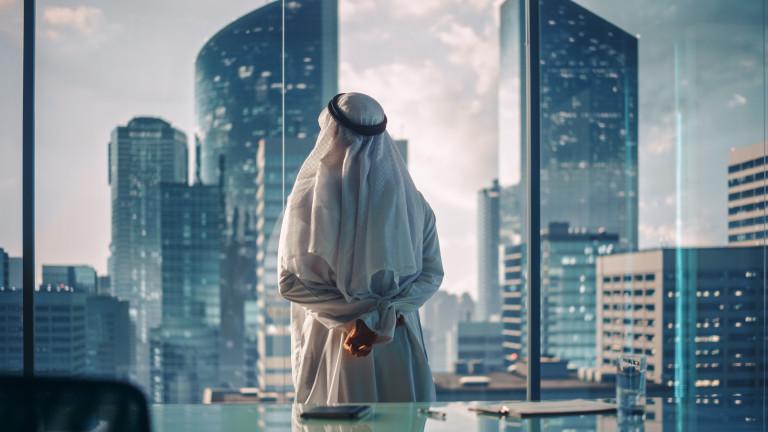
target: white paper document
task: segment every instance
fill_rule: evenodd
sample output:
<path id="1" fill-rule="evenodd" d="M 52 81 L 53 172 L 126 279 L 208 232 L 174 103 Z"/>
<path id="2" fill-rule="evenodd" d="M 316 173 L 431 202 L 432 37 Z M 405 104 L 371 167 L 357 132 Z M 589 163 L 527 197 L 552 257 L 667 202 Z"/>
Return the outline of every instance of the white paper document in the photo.
<path id="1" fill-rule="evenodd" d="M 617 405 L 603 402 L 580 399 L 574 400 L 530 402 L 512 402 L 504 404 L 471 407 L 470 410 L 483 414 L 520 417 L 549 416 L 614 413 Z"/>

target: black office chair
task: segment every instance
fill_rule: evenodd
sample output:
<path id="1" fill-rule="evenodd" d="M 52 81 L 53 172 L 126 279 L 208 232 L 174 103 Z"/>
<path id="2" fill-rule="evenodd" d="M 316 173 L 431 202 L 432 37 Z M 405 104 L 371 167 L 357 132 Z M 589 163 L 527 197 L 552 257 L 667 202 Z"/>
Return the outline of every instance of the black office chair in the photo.
<path id="1" fill-rule="evenodd" d="M 83 432 L 150 432 L 150 424 L 147 401 L 143 393 L 133 386 L 124 382 L 83 379 L 38 377 L 30 378 L 7 376 L 0 376 L 0 430 L 32 432 L 40 431 Z"/>

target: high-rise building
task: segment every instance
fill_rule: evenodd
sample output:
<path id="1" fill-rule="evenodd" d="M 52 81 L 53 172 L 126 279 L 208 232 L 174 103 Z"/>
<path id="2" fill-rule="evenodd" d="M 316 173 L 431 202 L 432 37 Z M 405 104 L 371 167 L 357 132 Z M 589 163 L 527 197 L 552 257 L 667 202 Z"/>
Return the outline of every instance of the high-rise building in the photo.
<path id="1" fill-rule="evenodd" d="M 277 253 L 280 235 L 281 221 L 285 200 L 293 185 L 295 177 L 301 165 L 314 146 L 314 140 L 291 138 L 286 138 L 285 145 L 280 145 L 280 141 L 272 143 L 265 139 L 260 139 L 257 160 L 258 173 L 257 178 L 257 225 L 259 229 L 257 240 L 258 253 L 257 258 L 257 296 L 259 308 L 257 333 L 259 356 L 259 380 L 262 390 L 269 392 L 286 393 L 291 392 L 293 388 L 291 373 L 290 348 L 290 304 L 279 295 L 277 267 Z"/>
<path id="2" fill-rule="evenodd" d="M 87 319 L 86 302 L 87 294 L 75 291 L 69 287 L 44 287 L 34 292 L 35 304 L 34 342 L 35 346 L 35 372 L 41 374 L 63 376 L 78 376 L 86 373 L 86 364 L 87 344 L 86 325 Z M 10 294 L 20 293 L 20 291 L 15 291 Z"/>
<path id="3" fill-rule="evenodd" d="M 10 267 L 9 256 L 4 249 L 0 248 L 0 287 L 5 288 L 10 288 Z"/>
<path id="4" fill-rule="evenodd" d="M 541 286 L 541 351 L 543 356 L 563 360 L 573 369 L 594 366 L 596 320 L 595 299 L 596 295 L 595 262 L 598 257 L 614 253 L 619 243 L 618 235 L 604 232 L 591 232 L 581 228 L 572 227 L 566 223 L 551 223 L 542 231 Z M 509 367 L 527 356 L 527 289 L 524 276 L 525 260 L 525 245 L 508 245 L 503 247 L 500 266 L 502 286 L 502 317 L 504 341 L 504 355 Z"/>
<path id="5" fill-rule="evenodd" d="M 149 117 L 135 117 L 125 126 L 119 126 L 113 130 L 109 146 L 109 181 L 111 189 L 112 219 L 112 237 L 110 247 L 110 272 L 113 293 L 120 299 L 129 301 L 131 317 L 135 324 L 136 338 L 136 380 L 147 387 L 149 381 L 148 364 L 149 359 L 148 344 L 149 330 L 161 323 L 161 288 L 160 183 L 187 183 L 187 139 L 185 134 L 162 119 Z"/>
<path id="6" fill-rule="evenodd" d="M 424 335 L 425 344 L 432 372 L 448 372 L 453 370 L 456 353 L 457 327 L 460 322 L 471 321 L 474 309 L 474 302 L 468 295 L 460 296 L 443 291 L 437 291 L 420 310 L 420 314 Z"/>
<path id="7" fill-rule="evenodd" d="M 501 371 L 505 369 L 502 344 L 502 323 L 497 321 L 476 321 L 472 322 L 459 322 L 457 334 L 457 361 L 455 370 L 456 374 L 484 374 Z"/>
<path id="8" fill-rule="evenodd" d="M 766 357 L 764 352 L 765 332 L 763 311 L 764 297 L 764 249 L 760 247 L 715 247 L 699 248 L 658 249 L 600 257 L 597 261 L 597 379 L 610 380 L 615 372 L 615 361 L 622 352 L 647 356 L 649 381 L 675 390 L 676 395 L 714 406 L 722 405 L 731 408 L 762 398 Z"/>
<path id="9" fill-rule="evenodd" d="M 76 292 L 82 292 L 88 294 L 96 294 L 98 290 L 98 280 L 96 272 L 93 267 L 85 265 L 42 265 L 42 284 L 45 288 L 46 286 L 57 287 L 63 287 L 65 286 L 73 288 Z"/>
<path id="10" fill-rule="evenodd" d="M 177 183 L 161 184 L 160 215 L 162 294 L 162 324 L 151 330 L 151 383 L 149 392 L 155 402 L 170 403 L 201 402 L 204 388 L 219 385 L 218 355 L 220 343 L 218 332 L 221 319 L 221 284 L 225 234 L 224 203 L 220 185 L 209 186 L 201 184 L 198 177 L 195 184 Z"/>
<path id="11" fill-rule="evenodd" d="M 215 168 L 221 159 L 226 167 L 222 185 L 226 203 L 227 247 L 224 286 L 227 302 L 222 302 L 222 367 L 242 371 L 244 359 L 244 302 L 256 295 L 259 274 L 268 275 L 265 266 L 273 259 L 259 245 L 268 248 L 275 230 L 267 222 L 276 219 L 275 208 L 259 208 L 258 189 L 263 186 L 262 204 L 273 199 L 278 190 L 271 187 L 281 182 L 279 192 L 281 207 L 283 191 L 290 191 L 294 175 L 291 168 L 286 168 L 285 177 L 276 178 L 258 174 L 259 143 L 264 142 L 266 158 L 299 153 L 311 147 L 319 130 L 317 116 L 337 90 L 338 48 L 337 0 L 298 0 L 287 3 L 271 2 L 236 20 L 209 39 L 200 51 L 196 61 L 196 112 L 201 141 L 202 179 L 209 183 L 219 176 Z M 244 376 L 235 374 L 226 380 L 236 388 L 244 382 Z M 265 166 L 271 165 L 273 160 L 265 160 Z"/>
<path id="12" fill-rule="evenodd" d="M 221 270 L 224 247 L 224 213 L 221 189 L 218 185 L 210 185 L 178 183 L 174 184 L 161 184 L 160 215 L 162 294 L 162 322 L 164 326 L 171 325 L 202 324 L 218 328 L 220 321 L 220 296 Z"/>
<path id="13" fill-rule="evenodd" d="M 591 231 L 603 231 L 619 234 L 619 249 L 630 250 L 637 248 L 638 212 L 637 184 L 638 90 L 638 42 L 637 38 L 571 0 L 549 0 L 542 3 L 540 13 L 541 31 L 541 88 L 540 173 L 533 173 L 540 176 L 541 227 L 545 227 L 551 222 L 564 221 Z M 506 0 L 501 8 L 500 81 L 500 171 L 501 185 L 507 187 L 519 180 L 520 190 L 525 191 L 525 166 L 519 166 L 526 158 L 521 138 L 524 127 L 523 91 L 525 79 L 522 0 Z"/>
<path id="14" fill-rule="evenodd" d="M 393 139 L 393 141 L 396 146 L 406 165 L 407 167 L 408 163 L 408 140 L 406 139 Z"/>
<path id="15" fill-rule="evenodd" d="M 22 292 L 21 288 L 11 287 L 0 287 L 0 314 L 3 318 L 0 322 L 0 370 L 4 373 L 12 373 L 21 374 L 23 367 L 22 330 Z"/>
<path id="16" fill-rule="evenodd" d="M 10 287 L 15 288 L 21 289 L 23 285 L 22 262 L 22 257 L 9 257 L 9 281 Z"/>
<path id="17" fill-rule="evenodd" d="M 742 246 L 765 245 L 768 219 L 765 215 L 765 209 L 768 202 L 768 189 L 765 185 L 766 175 L 766 148 L 764 143 L 758 143 L 749 146 L 730 150 L 728 169 L 728 244 Z"/>
<path id="18" fill-rule="evenodd" d="M 125 379 L 129 378 L 134 357 L 134 333 L 129 314 L 129 302 L 106 295 L 88 295 L 86 299 L 86 370 L 88 375 L 117 379 Z"/>
<path id="19" fill-rule="evenodd" d="M 205 388 L 214 386 L 218 381 L 218 355 L 217 351 L 218 331 L 210 326 L 188 324 L 183 326 L 161 326 L 152 329 L 150 333 L 150 349 L 151 357 L 150 368 L 151 382 L 149 397 L 154 403 L 201 403 Z"/>
<path id="20" fill-rule="evenodd" d="M 495 179 L 490 187 L 481 189 L 478 194 L 477 233 L 478 255 L 478 287 L 477 320 L 482 321 L 488 320 L 493 316 L 498 316 L 501 312 L 501 294 L 499 280 L 500 215 L 499 203 L 501 192 L 498 181 Z"/>
<path id="21" fill-rule="evenodd" d="M 35 373 L 61 376 L 84 375 L 121 379 L 128 378 L 132 361 L 133 333 L 129 316 L 128 303 L 109 296 L 98 296 L 79 291 L 69 286 L 46 285 L 35 291 Z M 16 287 L 0 288 L 0 342 L 0 369 L 4 372 L 21 372 L 23 355 L 22 344 L 22 290 Z"/>
<path id="22" fill-rule="evenodd" d="M 97 279 L 98 288 L 97 289 L 97 293 L 103 295 L 110 295 L 115 296 L 111 288 L 111 279 L 109 275 L 100 275 Z"/>
<path id="23" fill-rule="evenodd" d="M 542 355 L 566 360 L 570 368 L 593 367 L 595 362 L 596 296 L 595 263 L 598 257 L 613 253 L 618 246 L 619 238 L 617 234 L 601 232 L 592 232 L 582 228 L 573 227 L 566 223 L 550 223 L 542 234 L 541 294 L 542 298 L 541 341 Z"/>
<path id="24" fill-rule="evenodd" d="M 527 310 L 526 301 L 526 291 L 524 275 L 524 245 L 507 245 L 503 246 L 501 258 L 502 312 L 501 316 L 503 343 L 502 342 L 505 366 L 508 367 L 517 363 L 526 356 L 527 351 L 525 344 L 527 331 L 525 327 Z"/>

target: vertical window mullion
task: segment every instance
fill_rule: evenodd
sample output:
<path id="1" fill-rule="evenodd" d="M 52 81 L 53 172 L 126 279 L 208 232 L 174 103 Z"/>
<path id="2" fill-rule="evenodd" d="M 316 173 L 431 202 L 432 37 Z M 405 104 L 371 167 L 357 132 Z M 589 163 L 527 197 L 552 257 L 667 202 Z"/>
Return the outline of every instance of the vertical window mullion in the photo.
<path id="1" fill-rule="evenodd" d="M 527 351 L 528 355 L 527 368 L 527 400 L 536 401 L 541 399 L 540 364 L 541 333 L 540 266 L 541 247 L 540 214 L 540 66 L 539 0 L 525 0 L 525 36 L 526 40 L 525 65 L 525 111 L 526 125 L 525 144 L 527 152 L 525 161 L 526 169 L 527 229 L 528 227 L 527 239 L 528 257 L 526 266 L 527 274 Z"/>
<path id="2" fill-rule="evenodd" d="M 34 319 L 33 314 L 35 263 L 34 256 L 35 238 L 34 233 L 35 227 L 34 206 L 35 202 L 34 185 L 34 149 L 35 144 L 34 135 L 34 112 L 35 22 L 35 0 L 24 0 L 23 31 L 23 81 L 22 132 L 23 159 L 22 166 L 22 189 L 23 193 L 22 204 L 23 235 L 22 254 L 22 299 L 23 363 L 23 373 L 26 378 L 34 375 Z"/>

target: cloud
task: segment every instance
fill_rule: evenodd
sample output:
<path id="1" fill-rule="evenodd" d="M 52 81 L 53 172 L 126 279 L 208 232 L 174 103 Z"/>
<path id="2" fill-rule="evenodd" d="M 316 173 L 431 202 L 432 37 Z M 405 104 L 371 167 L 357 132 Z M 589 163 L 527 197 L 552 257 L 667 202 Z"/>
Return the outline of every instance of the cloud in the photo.
<path id="1" fill-rule="evenodd" d="M 42 20 L 48 27 L 45 31 L 46 37 L 51 40 L 58 39 L 63 31 L 73 31 L 83 35 L 89 35 L 93 34 L 102 18 L 102 11 L 97 8 L 86 6 L 78 6 L 73 8 L 65 7 L 52 6 L 44 8 Z"/>
<path id="2" fill-rule="evenodd" d="M 449 61 L 460 66 L 469 66 L 474 72 L 476 76 L 475 86 L 477 92 L 483 93 L 489 90 L 496 81 L 498 66 L 497 62 L 498 54 L 498 47 L 492 26 L 487 26 L 481 34 L 477 32 L 473 28 L 458 22 L 454 17 L 444 17 L 433 29 L 440 41 L 450 49 Z"/>
<path id="3" fill-rule="evenodd" d="M 404 15 L 421 16 L 428 14 L 445 5 L 445 0 L 390 0 L 391 9 L 394 14 L 402 16 Z"/>
<path id="4" fill-rule="evenodd" d="M 747 102 L 747 98 L 739 93 L 735 93 L 732 97 L 727 103 L 727 107 L 730 108 L 735 108 L 739 106 L 745 105 Z"/>
<path id="5" fill-rule="evenodd" d="M 446 275 L 444 286 L 451 292 L 475 292 L 477 271 L 472 260 L 467 259 L 467 253 L 474 254 L 477 248 L 475 235 L 477 191 L 490 183 L 496 169 L 495 95 L 490 92 L 485 96 L 479 95 L 456 73 L 431 61 L 420 60 L 411 62 L 391 63 L 369 67 L 357 67 L 343 61 L 340 69 L 341 91 L 362 91 L 379 100 L 387 111 L 390 134 L 409 140 L 409 168 L 416 184 L 430 203 L 437 217 L 445 266 L 451 270 Z M 477 111 L 467 110 L 466 106 L 476 104 L 480 107 Z"/>
<path id="6" fill-rule="evenodd" d="M 16 4 L 16 0 L 0 0 L 0 10 L 1 10 L 12 7 L 13 6 Z"/>
<path id="7" fill-rule="evenodd" d="M 369 13 L 376 8 L 376 0 L 342 0 L 339 4 L 339 15 L 340 21 L 345 22 L 364 14 Z"/>

